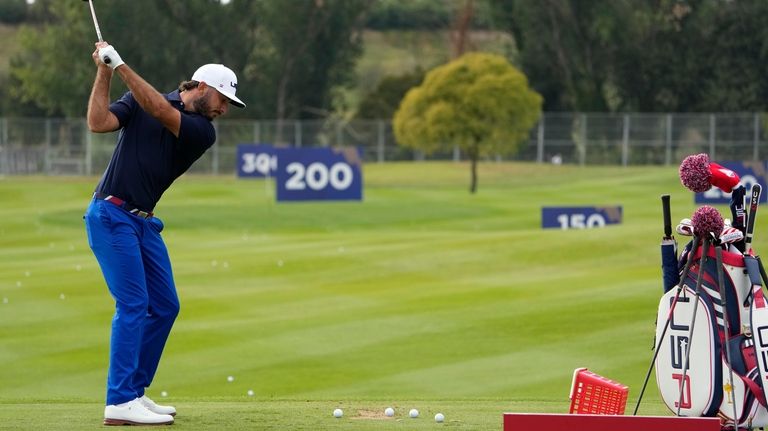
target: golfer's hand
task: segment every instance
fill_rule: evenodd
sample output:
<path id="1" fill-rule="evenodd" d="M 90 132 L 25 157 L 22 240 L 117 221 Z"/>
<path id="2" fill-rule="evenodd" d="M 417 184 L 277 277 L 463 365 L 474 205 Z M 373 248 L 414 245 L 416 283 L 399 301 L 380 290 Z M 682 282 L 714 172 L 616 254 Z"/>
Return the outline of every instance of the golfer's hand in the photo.
<path id="1" fill-rule="evenodd" d="M 107 44 L 106 46 L 99 47 L 97 50 L 98 58 L 102 63 L 107 65 L 114 70 L 121 65 L 125 64 L 113 46 Z"/>
<path id="2" fill-rule="evenodd" d="M 96 66 L 105 66 L 106 68 L 106 65 L 102 63 L 99 57 L 99 49 L 105 47 L 109 45 L 107 42 L 96 42 L 95 45 L 95 49 L 92 54 L 92 58 Z"/>

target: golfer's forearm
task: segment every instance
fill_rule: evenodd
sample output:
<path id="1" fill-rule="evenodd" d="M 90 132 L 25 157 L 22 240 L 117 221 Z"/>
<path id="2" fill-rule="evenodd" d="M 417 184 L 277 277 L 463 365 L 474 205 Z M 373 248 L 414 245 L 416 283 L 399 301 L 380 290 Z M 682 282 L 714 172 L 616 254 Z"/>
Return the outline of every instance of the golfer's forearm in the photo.
<path id="1" fill-rule="evenodd" d="M 167 99 L 126 64 L 116 68 L 115 70 L 129 89 L 140 106 L 150 115 L 157 119 L 175 135 L 178 136 L 180 125 L 180 113 L 166 100 Z"/>
<path id="2" fill-rule="evenodd" d="M 114 117 L 109 110 L 109 94 L 112 72 L 109 68 L 99 66 L 89 99 L 87 113 L 87 124 L 89 129 L 93 132 L 108 132 L 116 130 L 117 126 Z"/>
<path id="3" fill-rule="evenodd" d="M 149 114 L 154 116 L 163 109 L 164 105 L 169 105 L 163 96 L 148 83 L 136 73 L 127 65 L 122 65 L 116 69 L 116 72 L 121 78 L 132 93 L 134 97 L 141 107 Z"/>

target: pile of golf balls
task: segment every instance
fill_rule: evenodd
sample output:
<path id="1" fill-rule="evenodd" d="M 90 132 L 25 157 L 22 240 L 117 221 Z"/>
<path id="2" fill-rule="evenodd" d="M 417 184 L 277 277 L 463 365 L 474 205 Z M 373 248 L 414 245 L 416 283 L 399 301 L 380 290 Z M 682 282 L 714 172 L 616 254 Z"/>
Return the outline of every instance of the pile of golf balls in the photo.
<path id="1" fill-rule="evenodd" d="M 415 419 L 419 417 L 420 414 L 417 408 L 413 408 L 409 410 L 409 417 Z M 435 422 L 439 423 L 443 423 L 445 421 L 445 417 L 443 413 L 436 413 L 434 417 Z M 391 407 L 387 407 L 384 411 L 385 417 L 393 417 L 395 414 L 395 410 Z M 343 410 L 337 407 L 333 412 L 333 416 L 336 418 L 340 418 L 343 417 Z"/>

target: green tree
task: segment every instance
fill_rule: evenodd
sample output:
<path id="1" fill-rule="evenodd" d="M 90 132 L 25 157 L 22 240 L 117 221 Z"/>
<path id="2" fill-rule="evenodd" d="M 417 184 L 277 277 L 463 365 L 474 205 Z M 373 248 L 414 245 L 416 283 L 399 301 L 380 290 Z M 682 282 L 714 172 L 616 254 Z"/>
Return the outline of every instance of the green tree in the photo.
<path id="1" fill-rule="evenodd" d="M 768 13 L 768 2 L 757 0 L 730 2 L 707 0 L 693 0 L 685 2 L 664 0 L 633 3 L 635 19 L 626 21 L 625 31 L 617 35 L 617 43 L 621 46 L 614 61 L 614 82 L 625 109 L 652 112 L 721 112 L 762 111 L 768 107 L 768 82 L 764 79 L 765 65 L 768 60 L 768 32 L 762 20 Z"/>
<path id="2" fill-rule="evenodd" d="M 616 43 L 616 35 L 625 29 L 624 21 L 635 0 L 594 1 L 588 0 L 497 0 L 491 2 L 495 10 L 498 25 L 510 32 L 515 39 L 519 53 L 518 61 L 522 70 L 530 77 L 532 86 L 545 97 L 545 110 L 552 111 L 569 110 L 603 112 L 611 109 L 611 67 L 615 51 L 621 49 Z"/>
<path id="3" fill-rule="evenodd" d="M 27 6 L 23 0 L 0 0 L 0 23 L 6 23 L 15 24 L 23 21 L 26 19 L 27 11 Z"/>
<path id="4" fill-rule="evenodd" d="M 238 94 L 248 105 L 247 109 L 230 111 L 229 117 L 268 118 L 315 118 L 318 112 L 332 112 L 336 107 L 335 88 L 352 82 L 354 69 L 352 65 L 361 51 L 360 31 L 370 1 L 323 0 L 309 1 L 236 0 L 224 4 L 218 0 L 133 0 L 129 2 L 96 2 L 96 9 L 103 36 L 118 49 L 123 59 L 161 92 L 169 91 L 191 75 L 199 65 L 211 62 L 226 63 L 237 73 L 239 79 Z M 29 102 L 41 107 L 50 115 L 83 116 L 95 69 L 90 57 L 96 37 L 87 3 L 52 0 L 38 0 L 32 11 L 39 17 L 41 25 L 24 29 L 19 39 L 24 49 L 14 59 L 10 69 L 12 81 L 19 83 L 11 95 L 15 100 Z M 113 86 L 113 98 L 126 90 L 117 79 Z"/>
<path id="5" fill-rule="evenodd" d="M 764 78 L 764 66 L 768 60 L 768 30 L 761 19 L 768 14 L 768 3 L 763 0 L 724 1 L 720 0 L 615 0 L 607 1 L 577 0 L 490 0 L 497 26 L 510 32 L 515 39 L 519 53 L 518 64 L 531 80 L 531 86 L 545 96 L 545 110 L 592 111 L 688 112 L 765 110 L 768 105 L 768 82 Z"/>
<path id="6" fill-rule="evenodd" d="M 188 17 L 179 17 L 176 10 L 170 5 L 179 3 L 150 0 L 134 0 L 130 4 L 95 3 L 96 9 L 103 37 L 117 48 L 124 60 L 161 92 L 172 91 L 183 79 L 188 79 L 197 67 L 207 62 L 225 62 L 231 65 L 241 78 L 240 86 L 245 90 L 242 99 L 248 100 L 248 92 L 252 87 L 242 73 L 243 61 L 233 61 L 247 56 L 233 46 L 222 49 L 221 37 L 239 38 L 237 31 L 248 24 L 242 18 L 224 27 L 220 24 L 238 15 L 249 16 L 241 9 L 247 6 L 244 2 L 234 2 L 228 6 L 199 0 L 184 2 L 188 12 L 198 12 Z M 38 1 L 34 5 L 41 20 L 39 25 L 23 27 L 18 38 L 24 49 L 13 58 L 10 69 L 11 78 L 20 85 L 11 93 L 18 100 L 34 103 L 44 109 L 48 115 L 74 117 L 84 115 L 96 69 L 90 57 L 97 39 L 87 2 Z M 112 98 L 127 90 L 121 81 L 113 79 Z M 192 31 L 179 23 L 185 19 L 196 28 Z"/>
<path id="7" fill-rule="evenodd" d="M 531 129 L 541 116 L 542 96 L 529 88 L 527 78 L 504 58 L 498 55 L 483 53 L 470 53 L 428 72 L 422 84 L 407 93 L 393 119 L 393 127 L 398 144 L 423 151 L 428 154 L 440 149 L 448 150 L 456 145 L 469 156 L 471 173 L 470 193 L 475 193 L 477 189 L 477 162 L 481 156 L 496 154 L 513 154 L 527 138 Z"/>

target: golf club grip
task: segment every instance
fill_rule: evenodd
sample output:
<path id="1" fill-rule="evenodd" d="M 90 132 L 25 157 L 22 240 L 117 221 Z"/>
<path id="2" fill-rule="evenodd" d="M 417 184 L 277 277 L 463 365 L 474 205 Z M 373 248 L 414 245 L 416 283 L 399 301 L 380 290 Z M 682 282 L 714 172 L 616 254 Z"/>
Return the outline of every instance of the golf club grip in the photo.
<path id="1" fill-rule="evenodd" d="M 671 238 L 672 234 L 671 218 L 670 201 L 670 195 L 666 194 L 661 196 L 663 212 L 664 232 L 664 238 L 667 239 Z"/>
<path id="2" fill-rule="evenodd" d="M 746 253 L 750 250 L 753 237 L 755 221 L 759 204 L 761 193 L 761 185 L 756 183 L 752 185 L 751 194 L 750 210 L 747 219 L 747 223 L 745 237 Z"/>

